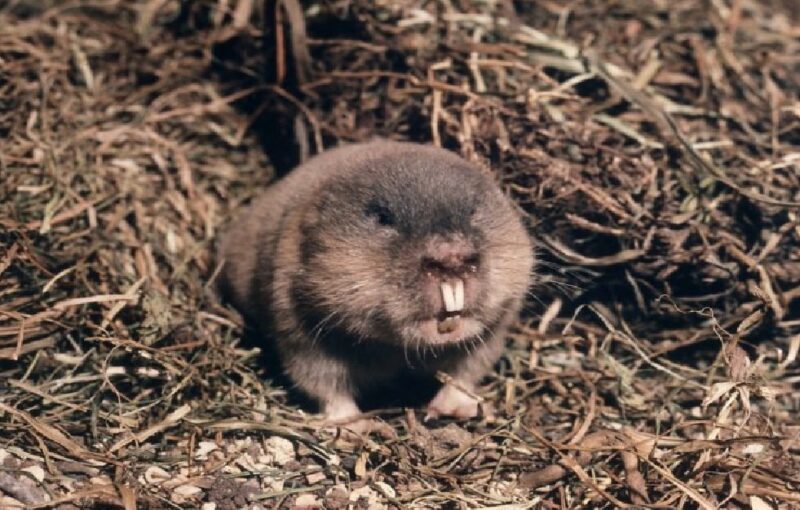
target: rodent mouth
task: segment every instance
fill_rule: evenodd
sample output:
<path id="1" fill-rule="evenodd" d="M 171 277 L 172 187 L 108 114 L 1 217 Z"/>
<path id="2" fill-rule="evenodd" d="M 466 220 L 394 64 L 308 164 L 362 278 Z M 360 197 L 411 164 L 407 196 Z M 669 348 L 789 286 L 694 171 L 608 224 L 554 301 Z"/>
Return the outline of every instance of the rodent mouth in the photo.
<path id="1" fill-rule="evenodd" d="M 426 342 L 432 345 L 457 343 L 480 334 L 483 329 L 481 322 L 468 313 L 462 312 L 458 313 L 448 312 L 442 312 L 435 316 L 424 319 L 418 322 L 416 328 L 418 332 Z"/>
<path id="2" fill-rule="evenodd" d="M 441 300 L 437 305 L 442 307 L 435 311 L 429 311 L 425 314 L 417 317 L 414 336 L 420 337 L 429 344 L 446 344 L 457 343 L 480 334 L 484 327 L 480 318 L 475 316 L 480 309 L 466 307 L 465 281 L 460 278 L 447 278 L 438 283 L 438 289 L 441 293 Z"/>
<path id="3" fill-rule="evenodd" d="M 440 334 L 446 334 L 453 333 L 458 327 L 462 319 L 472 315 L 462 310 L 460 311 L 442 311 L 436 316 L 437 330 Z"/>
<path id="4" fill-rule="evenodd" d="M 465 287 L 463 279 L 459 278 L 451 280 L 443 280 L 440 284 L 440 288 L 444 309 L 437 314 L 436 320 L 437 330 L 440 335 L 451 334 L 458 330 L 461 323 L 461 318 L 467 314 L 464 308 L 465 302 Z"/>

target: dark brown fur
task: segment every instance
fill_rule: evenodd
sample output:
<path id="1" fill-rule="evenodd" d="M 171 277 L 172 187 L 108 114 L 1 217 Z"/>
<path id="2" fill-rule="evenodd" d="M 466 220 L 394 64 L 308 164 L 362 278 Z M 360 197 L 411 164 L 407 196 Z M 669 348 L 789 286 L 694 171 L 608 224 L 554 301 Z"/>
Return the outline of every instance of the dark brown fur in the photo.
<path id="1" fill-rule="evenodd" d="M 219 282 L 225 297 L 262 331 L 272 334 L 286 374 L 301 390 L 319 402 L 329 417 L 342 418 L 359 412 L 355 399 L 403 377 L 430 379 L 440 369 L 453 377 L 457 384 L 471 389 L 491 368 L 501 354 L 506 326 L 517 314 L 528 286 L 533 265 L 532 244 L 516 212 L 487 174 L 449 151 L 415 144 L 377 141 L 331 149 L 303 164 L 263 193 L 233 221 L 220 243 L 219 256 L 224 263 Z M 466 311 L 455 333 L 437 335 L 434 328 L 444 307 L 435 275 L 420 265 L 424 257 L 438 259 L 475 252 L 474 274 L 463 277 Z M 428 406 L 432 413 L 471 417 L 478 410 L 475 401 L 447 384 Z"/>

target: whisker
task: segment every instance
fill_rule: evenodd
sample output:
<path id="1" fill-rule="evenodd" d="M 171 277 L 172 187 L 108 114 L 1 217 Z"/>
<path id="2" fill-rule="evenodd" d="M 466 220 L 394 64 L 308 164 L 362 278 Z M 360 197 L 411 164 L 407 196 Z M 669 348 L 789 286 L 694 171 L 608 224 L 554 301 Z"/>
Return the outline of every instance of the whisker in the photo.
<path id="1" fill-rule="evenodd" d="M 527 291 L 525 295 L 537 301 L 541 305 L 546 307 L 547 306 L 544 302 L 544 301 L 531 291 Z"/>
<path id="2" fill-rule="evenodd" d="M 402 343 L 403 343 L 403 351 L 406 364 L 409 368 L 413 368 L 413 366 L 409 357 L 409 341 L 404 339 Z"/>
<path id="3" fill-rule="evenodd" d="M 339 313 L 335 310 L 329 314 L 317 323 L 314 327 L 310 332 L 311 335 L 313 335 L 312 341 L 312 345 L 316 345 L 325 326 L 327 322 Z"/>

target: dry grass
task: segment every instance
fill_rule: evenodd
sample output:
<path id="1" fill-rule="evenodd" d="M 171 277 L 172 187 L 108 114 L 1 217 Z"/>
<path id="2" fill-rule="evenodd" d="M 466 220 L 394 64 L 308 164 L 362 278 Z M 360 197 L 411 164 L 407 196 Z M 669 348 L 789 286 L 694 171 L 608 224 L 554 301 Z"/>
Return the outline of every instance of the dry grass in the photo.
<path id="1" fill-rule="evenodd" d="M 307 35 L 299 31 L 292 0 L 276 16 L 252 1 L 116 1 L 32 2 L 13 0 L 0 8 L 0 499 L 1 508 L 260 508 L 325 507 L 387 508 L 790 508 L 800 506 L 800 221 L 800 24 L 790 2 L 745 0 L 576 2 L 442 1 L 307 1 Z M 494 414 L 475 422 L 421 424 L 419 410 L 390 410 L 380 415 L 399 432 L 394 440 L 374 436 L 355 446 L 317 430 L 279 388 L 266 383 L 257 351 L 240 343 L 241 319 L 209 294 L 211 242 L 229 214 L 303 154 L 333 144 L 377 135 L 437 143 L 490 167 L 524 212 L 541 247 L 542 274 L 502 364 L 482 390 Z"/>

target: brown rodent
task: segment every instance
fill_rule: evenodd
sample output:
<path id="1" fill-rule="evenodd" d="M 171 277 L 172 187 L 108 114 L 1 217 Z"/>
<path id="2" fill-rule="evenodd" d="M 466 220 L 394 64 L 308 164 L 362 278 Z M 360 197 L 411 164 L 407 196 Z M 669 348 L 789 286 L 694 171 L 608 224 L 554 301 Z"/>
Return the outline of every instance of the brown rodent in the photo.
<path id="1" fill-rule="evenodd" d="M 469 393 L 500 357 L 508 324 L 515 318 L 528 288 L 534 263 L 531 241 L 516 211 L 488 174 L 447 150 L 412 143 L 373 141 L 328 150 L 306 162 L 266 190 L 231 223 L 219 246 L 221 292 L 259 330 L 273 337 L 284 371 L 296 386 L 319 403 L 329 420 L 344 420 L 360 413 L 358 399 L 367 393 L 389 387 L 398 380 L 432 380 L 438 370 L 452 377 L 453 383 L 442 386 L 428 405 L 428 414 L 471 417 L 478 413 L 478 403 Z"/>

